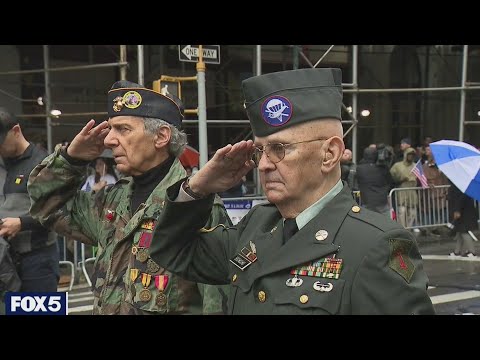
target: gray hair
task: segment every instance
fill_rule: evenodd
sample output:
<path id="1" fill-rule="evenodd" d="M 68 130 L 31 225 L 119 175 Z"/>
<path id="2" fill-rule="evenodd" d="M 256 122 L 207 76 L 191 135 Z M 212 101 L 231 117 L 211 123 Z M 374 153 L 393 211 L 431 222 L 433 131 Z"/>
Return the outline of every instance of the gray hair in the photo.
<path id="1" fill-rule="evenodd" d="M 169 154 L 178 157 L 181 155 L 187 143 L 187 134 L 182 130 L 177 129 L 176 127 L 165 121 L 160 119 L 144 117 L 144 125 L 146 133 L 153 135 L 156 135 L 159 129 L 163 126 L 168 126 L 171 130 L 171 137 L 168 150 Z"/>

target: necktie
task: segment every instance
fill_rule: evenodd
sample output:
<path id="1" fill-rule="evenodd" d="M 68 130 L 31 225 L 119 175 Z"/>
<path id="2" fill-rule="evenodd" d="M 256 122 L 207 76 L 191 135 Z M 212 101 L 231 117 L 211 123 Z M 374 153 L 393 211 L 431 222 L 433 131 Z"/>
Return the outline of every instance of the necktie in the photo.
<path id="1" fill-rule="evenodd" d="M 295 219 L 286 219 L 284 223 L 283 232 L 283 238 L 285 244 L 298 230 L 298 228 Z"/>

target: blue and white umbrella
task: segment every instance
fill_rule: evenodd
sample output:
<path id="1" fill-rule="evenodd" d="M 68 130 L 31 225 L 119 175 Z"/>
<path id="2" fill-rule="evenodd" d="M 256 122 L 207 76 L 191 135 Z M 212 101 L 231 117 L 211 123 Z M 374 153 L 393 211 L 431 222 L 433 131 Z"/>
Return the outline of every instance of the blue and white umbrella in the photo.
<path id="1" fill-rule="evenodd" d="M 451 140 L 442 140 L 429 144 L 438 167 L 463 193 L 475 199 L 480 201 L 480 151 L 474 147 L 463 142 Z"/>

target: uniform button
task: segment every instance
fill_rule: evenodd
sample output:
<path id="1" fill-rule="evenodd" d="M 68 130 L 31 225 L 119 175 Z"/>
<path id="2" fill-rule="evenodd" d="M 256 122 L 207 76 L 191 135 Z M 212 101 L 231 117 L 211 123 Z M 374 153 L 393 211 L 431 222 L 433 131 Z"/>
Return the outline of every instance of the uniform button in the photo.
<path id="1" fill-rule="evenodd" d="M 237 274 L 234 274 L 232 278 L 232 282 L 235 282 L 237 279 Z"/>
<path id="2" fill-rule="evenodd" d="M 306 304 L 307 303 L 309 299 L 307 295 L 302 295 L 300 298 L 300 302 L 303 304 Z"/>
<path id="3" fill-rule="evenodd" d="M 355 213 L 361 212 L 359 211 L 361 210 L 359 206 L 353 206 L 351 210 Z"/>
<path id="4" fill-rule="evenodd" d="M 259 301 L 263 303 L 264 302 L 266 301 L 266 293 L 263 291 L 259 291 L 258 296 Z"/>

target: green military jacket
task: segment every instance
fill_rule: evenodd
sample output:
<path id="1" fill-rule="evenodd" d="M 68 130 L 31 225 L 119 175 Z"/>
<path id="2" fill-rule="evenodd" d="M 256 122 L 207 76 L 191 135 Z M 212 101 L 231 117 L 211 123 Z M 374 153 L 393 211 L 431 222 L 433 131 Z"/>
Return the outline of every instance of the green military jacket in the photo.
<path id="1" fill-rule="evenodd" d="M 115 185 L 106 187 L 97 193 L 79 191 L 85 172 L 84 166 L 73 166 L 61 155 L 59 146 L 55 152 L 43 160 L 31 173 L 28 184 L 28 190 L 32 200 L 31 215 L 45 226 L 50 228 L 62 235 L 70 236 L 81 241 L 98 247 L 92 283 L 94 298 L 93 314 L 181 314 L 222 313 L 226 306 L 227 288 L 204 286 L 180 278 L 156 264 L 149 256 L 149 249 L 153 228 L 162 212 L 166 188 L 187 176 L 186 172 L 177 158 L 165 178 L 159 183 L 147 200 L 136 209 L 130 208 L 134 180 L 130 177 L 121 178 Z M 210 216 L 206 221 L 208 226 L 213 226 L 219 223 L 231 224 L 221 200 L 218 196 Z"/>
<path id="2" fill-rule="evenodd" d="M 276 207 L 271 204 L 256 205 L 235 227 L 218 226 L 214 229 L 201 229 L 212 206 L 212 197 L 188 202 L 173 202 L 179 190 L 179 183 L 168 189 L 166 206 L 154 233 L 151 248 L 151 257 L 162 266 L 191 280 L 214 284 L 231 284 L 228 312 L 235 314 L 434 314 L 433 306 L 427 292 L 428 281 L 415 239 L 407 230 L 380 214 L 358 207 L 352 198 L 350 190 L 345 182 L 343 190 L 322 209 L 319 214 L 283 245 L 283 219 Z"/>

